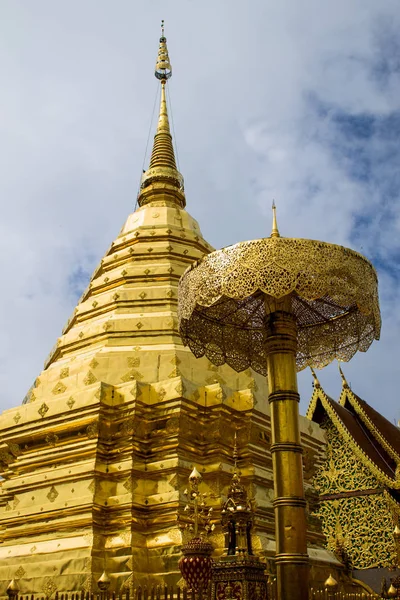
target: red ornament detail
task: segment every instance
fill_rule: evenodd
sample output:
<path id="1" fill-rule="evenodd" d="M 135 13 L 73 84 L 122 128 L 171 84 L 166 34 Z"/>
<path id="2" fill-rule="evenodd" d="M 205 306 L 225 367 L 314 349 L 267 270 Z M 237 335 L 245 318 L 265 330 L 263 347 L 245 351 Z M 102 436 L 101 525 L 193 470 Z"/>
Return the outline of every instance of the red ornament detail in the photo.
<path id="1" fill-rule="evenodd" d="M 182 551 L 184 555 L 179 561 L 178 565 L 182 575 L 189 588 L 195 591 L 206 588 L 210 579 L 213 562 L 211 555 L 213 548 L 211 544 L 198 538 L 194 538 L 182 547 Z"/>

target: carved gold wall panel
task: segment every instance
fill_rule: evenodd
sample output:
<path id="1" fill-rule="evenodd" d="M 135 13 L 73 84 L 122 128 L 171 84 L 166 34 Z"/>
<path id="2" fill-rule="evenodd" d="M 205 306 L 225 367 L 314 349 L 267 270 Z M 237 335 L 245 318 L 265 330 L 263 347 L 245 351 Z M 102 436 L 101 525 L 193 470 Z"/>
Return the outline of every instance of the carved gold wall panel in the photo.
<path id="1" fill-rule="evenodd" d="M 393 536 L 395 504 L 376 478 L 368 469 L 355 458 L 353 451 L 349 444 L 343 442 L 338 431 L 331 421 L 326 419 L 322 426 L 325 430 L 327 436 L 326 459 L 314 478 L 314 486 L 320 494 L 320 506 L 316 514 L 321 520 L 328 548 L 349 563 L 350 568 L 363 569 L 379 567 L 390 567 L 395 563 L 396 553 Z"/>

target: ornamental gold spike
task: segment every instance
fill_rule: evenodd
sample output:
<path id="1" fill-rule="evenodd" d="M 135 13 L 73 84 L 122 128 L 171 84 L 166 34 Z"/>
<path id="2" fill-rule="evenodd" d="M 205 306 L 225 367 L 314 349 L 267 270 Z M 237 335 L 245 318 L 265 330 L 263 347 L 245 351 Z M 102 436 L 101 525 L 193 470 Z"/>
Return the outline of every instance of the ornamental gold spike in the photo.
<path id="1" fill-rule="evenodd" d="M 156 65 L 155 72 L 155 77 L 165 83 L 172 75 L 172 70 L 169 58 L 167 46 L 167 42 L 166 38 L 164 34 L 164 19 L 161 22 L 161 36 L 159 42 L 159 48 Z"/>
<path id="2" fill-rule="evenodd" d="M 184 508 L 185 516 L 185 523 L 180 526 L 181 529 L 187 529 L 192 533 L 195 538 L 210 534 L 214 529 L 215 525 L 211 523 L 213 512 L 212 507 L 207 507 L 205 501 L 207 494 L 199 491 L 199 485 L 202 481 L 202 477 L 198 470 L 194 467 L 188 479 L 190 489 L 186 489 L 183 493 L 186 498 L 187 503 Z"/>
<path id="3" fill-rule="evenodd" d="M 141 206 L 155 200 L 155 195 L 161 196 L 177 204 L 183 209 L 186 204 L 183 178 L 177 168 L 169 121 L 166 94 L 166 85 L 172 74 L 172 69 L 168 53 L 167 42 L 164 32 L 164 21 L 161 23 L 161 34 L 155 70 L 154 74 L 161 84 L 161 95 L 158 122 L 148 170 L 143 173 L 141 184 L 141 188 L 138 198 L 138 204 Z"/>
<path id="4" fill-rule="evenodd" d="M 271 236 L 269 237 L 280 237 L 280 236 L 277 224 L 276 212 L 276 208 L 275 201 L 273 201 L 272 206 L 273 219 L 272 226 Z"/>
<path id="5" fill-rule="evenodd" d="M 331 574 L 330 574 L 328 578 L 325 580 L 324 584 L 325 588 L 336 588 L 338 584 L 338 583 Z"/>
<path id="6" fill-rule="evenodd" d="M 344 388 L 349 388 L 349 386 L 343 371 L 341 367 L 339 362 L 338 361 L 338 366 L 339 372 L 341 376 L 342 380 L 342 384 Z"/>
<path id="7" fill-rule="evenodd" d="M 317 376 L 313 368 L 311 366 L 310 369 L 314 379 L 314 387 L 316 388 L 320 388 L 321 386 Z"/>

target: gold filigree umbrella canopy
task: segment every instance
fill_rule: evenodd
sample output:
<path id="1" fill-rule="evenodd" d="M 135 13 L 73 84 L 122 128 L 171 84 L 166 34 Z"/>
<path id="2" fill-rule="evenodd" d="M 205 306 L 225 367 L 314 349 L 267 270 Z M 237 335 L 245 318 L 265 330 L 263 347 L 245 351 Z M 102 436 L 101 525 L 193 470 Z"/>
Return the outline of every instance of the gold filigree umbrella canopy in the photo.
<path id="1" fill-rule="evenodd" d="M 269 299 L 281 300 L 289 297 L 291 310 L 296 318 L 297 328 L 297 341 L 296 364 L 299 371 L 308 366 L 321 369 L 333 360 L 348 361 L 357 350 L 366 351 L 374 339 L 379 339 L 380 319 L 376 273 L 372 265 L 360 254 L 344 247 L 313 240 L 271 237 L 236 244 L 210 254 L 187 270 L 180 282 L 179 299 L 180 332 L 184 342 L 198 358 L 205 355 L 216 365 L 228 364 L 239 373 L 249 367 L 267 376 L 265 321 L 269 318 Z"/>
<path id="2" fill-rule="evenodd" d="M 374 339 L 379 339 L 380 319 L 376 273 L 369 261 L 354 251 L 337 245 L 311 240 L 280 237 L 273 205 L 273 226 L 271 237 L 252 241 L 242 242 L 212 253 L 190 267 L 181 278 L 179 289 L 179 326 L 183 341 L 198 358 L 205 355 L 216 365 L 228 364 L 238 372 L 250 367 L 268 377 L 274 479 L 278 597 L 282 600 L 305 600 L 308 596 L 308 559 L 306 537 L 306 523 L 298 410 L 297 371 L 309 366 L 319 368 L 326 366 L 334 359 L 348 361 L 357 350 L 366 351 Z"/>

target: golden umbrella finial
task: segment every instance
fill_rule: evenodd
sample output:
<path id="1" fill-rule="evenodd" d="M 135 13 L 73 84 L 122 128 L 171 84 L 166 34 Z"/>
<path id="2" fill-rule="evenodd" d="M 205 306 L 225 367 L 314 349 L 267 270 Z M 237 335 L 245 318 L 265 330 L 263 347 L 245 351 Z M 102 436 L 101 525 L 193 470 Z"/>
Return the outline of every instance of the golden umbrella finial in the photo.
<path id="1" fill-rule="evenodd" d="M 272 225 L 271 238 L 276 237 L 280 237 L 280 236 L 277 224 L 276 211 L 276 207 L 275 202 L 273 199 L 272 208 L 273 218 Z"/>

